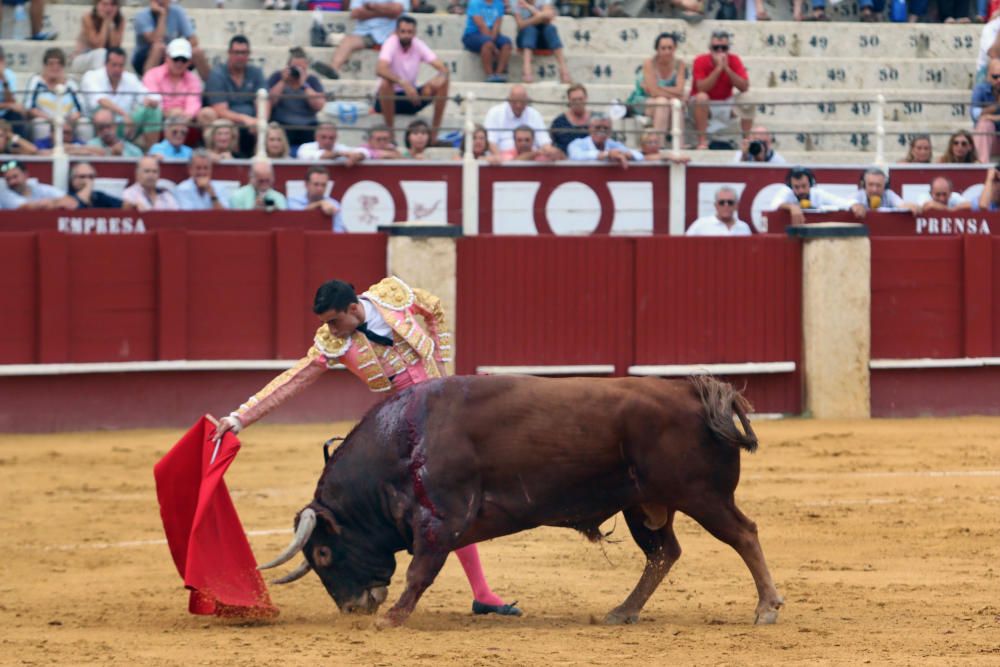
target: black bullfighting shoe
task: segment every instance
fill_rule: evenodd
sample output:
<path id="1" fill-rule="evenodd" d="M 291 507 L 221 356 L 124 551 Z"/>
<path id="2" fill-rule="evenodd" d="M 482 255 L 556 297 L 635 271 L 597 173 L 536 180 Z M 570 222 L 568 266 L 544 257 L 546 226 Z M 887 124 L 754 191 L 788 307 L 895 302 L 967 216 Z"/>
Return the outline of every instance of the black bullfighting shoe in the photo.
<path id="1" fill-rule="evenodd" d="M 472 606 L 473 615 L 483 615 L 493 613 L 504 616 L 522 616 L 524 612 L 515 606 L 518 602 L 500 605 L 493 605 L 484 603 L 474 600 Z"/>

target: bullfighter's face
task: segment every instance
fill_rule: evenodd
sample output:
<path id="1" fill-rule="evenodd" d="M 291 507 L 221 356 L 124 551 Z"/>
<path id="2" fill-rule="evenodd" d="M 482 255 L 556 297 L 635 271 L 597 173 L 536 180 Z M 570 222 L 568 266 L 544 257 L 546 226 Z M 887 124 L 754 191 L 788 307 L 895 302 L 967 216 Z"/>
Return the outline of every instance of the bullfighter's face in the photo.
<path id="1" fill-rule="evenodd" d="M 364 322 L 364 310 L 360 303 L 351 303 L 345 311 L 333 310 L 329 310 L 318 315 L 321 322 L 326 324 L 331 334 L 335 336 L 343 338 L 352 335 L 360 324 Z"/>
<path id="2" fill-rule="evenodd" d="M 387 560 L 369 555 L 350 548 L 347 540 L 320 521 L 304 550 L 308 560 L 342 613 L 374 614 L 387 597 L 388 585 L 395 568 L 395 558 L 390 555 Z"/>

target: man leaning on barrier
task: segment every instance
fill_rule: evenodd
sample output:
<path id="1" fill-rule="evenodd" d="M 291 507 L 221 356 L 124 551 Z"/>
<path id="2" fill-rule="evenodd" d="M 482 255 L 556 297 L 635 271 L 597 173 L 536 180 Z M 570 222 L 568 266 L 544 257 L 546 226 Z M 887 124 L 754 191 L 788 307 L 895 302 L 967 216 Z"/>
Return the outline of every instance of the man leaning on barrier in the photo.
<path id="1" fill-rule="evenodd" d="M 864 218 L 865 208 L 860 204 L 833 195 L 817 186 L 815 176 L 810 169 L 798 166 L 792 168 L 786 175 L 785 184 L 774 197 L 768 210 L 788 210 L 792 225 L 802 225 L 805 221 L 803 210 L 820 210 L 825 211 L 850 210 L 856 218 Z"/>

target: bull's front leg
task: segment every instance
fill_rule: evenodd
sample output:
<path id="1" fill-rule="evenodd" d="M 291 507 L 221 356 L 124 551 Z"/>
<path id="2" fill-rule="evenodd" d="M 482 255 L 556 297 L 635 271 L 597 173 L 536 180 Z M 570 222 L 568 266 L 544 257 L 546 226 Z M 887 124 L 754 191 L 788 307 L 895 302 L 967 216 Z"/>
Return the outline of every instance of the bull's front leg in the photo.
<path id="1" fill-rule="evenodd" d="M 405 590 L 395 604 L 378 623 L 379 627 L 392 627 L 401 625 L 413 611 L 422 594 L 433 582 L 446 561 L 449 551 L 435 548 L 429 549 L 414 550 L 413 558 L 407 570 Z"/>

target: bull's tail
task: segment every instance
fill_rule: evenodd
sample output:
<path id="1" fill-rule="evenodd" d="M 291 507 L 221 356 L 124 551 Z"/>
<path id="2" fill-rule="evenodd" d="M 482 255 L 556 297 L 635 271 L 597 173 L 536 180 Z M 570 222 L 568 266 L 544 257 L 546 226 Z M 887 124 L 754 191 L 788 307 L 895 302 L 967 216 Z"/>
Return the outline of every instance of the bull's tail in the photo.
<path id="1" fill-rule="evenodd" d="M 706 424 L 715 437 L 735 447 L 741 447 L 750 452 L 754 452 L 759 444 L 746 413 L 752 410 L 752 405 L 741 393 L 729 383 L 720 381 L 710 376 L 690 376 L 689 380 L 694 387 L 703 405 Z M 742 427 L 742 432 L 735 424 L 734 417 L 738 419 Z"/>

